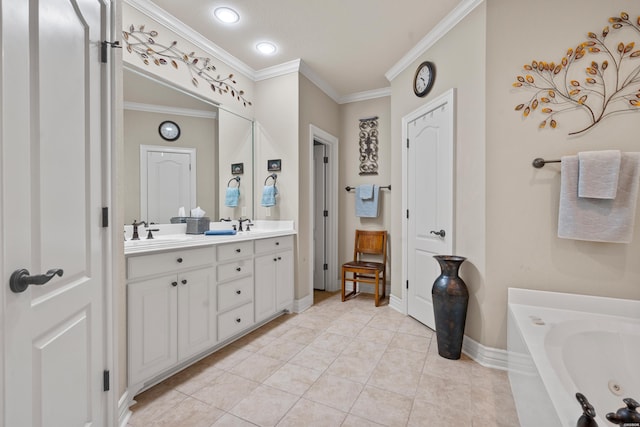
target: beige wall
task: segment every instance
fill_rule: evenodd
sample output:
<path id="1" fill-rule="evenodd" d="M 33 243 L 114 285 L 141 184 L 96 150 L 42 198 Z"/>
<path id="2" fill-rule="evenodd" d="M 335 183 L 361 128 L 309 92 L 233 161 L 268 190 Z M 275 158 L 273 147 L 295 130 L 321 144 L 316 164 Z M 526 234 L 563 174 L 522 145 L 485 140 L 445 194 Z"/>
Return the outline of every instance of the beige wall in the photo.
<path id="1" fill-rule="evenodd" d="M 528 99 L 532 93 L 511 88 L 516 75 L 521 74 L 522 65 L 535 59 L 558 62 L 568 49 L 585 40 L 589 30 L 598 33 L 608 24 L 608 18 L 626 10 L 634 17 L 640 14 L 637 3 L 626 0 L 597 1 L 591 0 L 562 2 L 542 0 L 525 10 L 522 3 L 505 0 L 489 0 L 487 7 L 487 77 L 487 254 L 487 272 L 482 304 L 482 328 L 476 336 L 484 345 L 505 348 L 506 299 L 508 287 L 516 287 L 603 296 L 640 299 L 640 237 L 638 230 L 640 212 L 635 216 L 636 232 L 631 244 L 596 243 L 561 239 L 557 239 L 557 223 L 560 174 L 560 165 L 550 164 L 539 170 L 531 167 L 533 158 L 557 159 L 561 156 L 589 150 L 618 149 L 625 151 L 638 151 L 639 113 L 612 116 L 582 135 L 571 137 L 566 134 L 585 124 L 582 114 L 566 113 L 557 117 L 560 126 L 554 130 L 536 128 L 542 117 L 538 112 L 524 121 L 514 110 L 514 106 Z M 584 63 L 577 74 L 581 81 L 584 77 Z M 638 40 L 638 33 L 626 41 Z M 543 22 L 545 30 L 539 31 Z"/>
<path id="2" fill-rule="evenodd" d="M 398 206 L 393 205 L 392 191 L 381 189 L 379 193 L 379 216 L 375 218 L 361 218 L 355 216 L 355 191 L 346 192 L 344 188 L 348 186 L 354 187 L 363 184 L 374 184 L 380 186 L 386 186 L 391 184 L 393 167 L 392 150 L 393 142 L 391 136 L 391 101 L 389 97 L 368 100 L 340 105 L 340 147 L 339 156 L 340 160 L 339 173 L 339 249 L 338 260 L 340 264 L 352 259 L 353 255 L 355 229 L 387 230 L 392 238 L 392 211 L 397 210 Z M 360 119 L 366 118 L 378 116 L 378 129 L 379 133 L 378 150 L 378 175 L 359 175 L 360 167 L 359 152 L 359 129 Z M 395 254 L 393 250 L 388 250 L 389 263 L 396 262 L 394 258 Z M 401 187 L 392 185 L 392 190 L 401 193 Z M 391 269 L 388 269 L 387 281 L 392 278 Z"/>
<path id="3" fill-rule="evenodd" d="M 403 266 L 401 234 L 404 214 L 400 208 L 402 204 L 402 118 L 451 88 L 456 88 L 455 191 L 455 219 L 456 235 L 454 243 L 454 253 L 467 257 L 461 273 L 470 289 L 470 297 L 466 329 L 466 334 L 478 341 L 482 336 L 484 311 L 492 308 L 484 306 L 485 279 L 485 220 L 485 31 L 485 4 L 483 3 L 409 67 L 392 81 L 391 114 L 393 171 L 392 184 L 397 191 L 393 191 L 391 203 L 395 207 L 392 212 L 391 238 L 393 258 L 392 269 L 392 295 L 402 298 L 402 270 Z M 434 61 L 436 68 L 435 84 L 429 95 L 424 98 L 418 98 L 413 94 L 412 83 L 416 67 L 424 60 Z M 435 278 L 425 278 L 424 282 L 416 285 L 431 287 Z"/>
<path id="4" fill-rule="evenodd" d="M 140 145 L 148 145 L 183 148 L 196 148 L 196 165 L 197 179 L 196 186 L 197 204 L 212 218 L 216 217 L 218 211 L 217 207 L 216 184 L 218 180 L 217 159 L 217 120 L 208 118 L 202 118 L 129 110 L 124 111 L 124 135 L 125 205 L 125 223 L 130 224 L 135 220 L 140 220 Z M 176 141 L 170 142 L 161 138 L 158 132 L 158 125 L 165 120 L 173 120 L 180 126 L 181 132 L 180 138 Z M 188 211 L 196 206 L 184 207 Z"/>
<path id="5" fill-rule="evenodd" d="M 295 297 L 299 299 L 306 297 L 309 293 L 310 286 L 307 281 L 313 270 L 313 224 L 311 218 L 312 197 L 307 194 L 310 187 L 313 174 L 313 166 L 310 162 L 310 152 L 313 142 L 309 140 L 311 124 L 338 138 L 340 121 L 338 104 L 300 73 L 299 78 L 299 156 L 300 172 L 298 178 L 300 187 L 298 233 L 297 239 L 298 249 L 298 291 Z"/>

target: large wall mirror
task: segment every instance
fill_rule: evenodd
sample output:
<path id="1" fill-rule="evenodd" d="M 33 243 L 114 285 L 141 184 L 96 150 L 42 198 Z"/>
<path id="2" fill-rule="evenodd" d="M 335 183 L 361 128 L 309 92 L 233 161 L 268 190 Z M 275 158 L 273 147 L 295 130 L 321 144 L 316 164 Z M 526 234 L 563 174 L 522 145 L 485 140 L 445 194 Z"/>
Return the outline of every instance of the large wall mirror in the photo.
<path id="1" fill-rule="evenodd" d="M 182 206 L 188 217 L 190 210 L 199 206 L 213 222 L 222 217 L 238 218 L 242 216 L 252 218 L 254 210 L 253 199 L 253 122 L 214 104 L 133 69 L 124 68 L 124 115 L 125 223 L 130 224 L 135 220 L 158 224 L 169 223 L 172 217 L 178 217 Z M 236 203 L 225 198 L 227 187 L 238 187 L 240 193 Z M 169 133 L 163 137 L 160 131 L 160 124 L 169 121 Z M 172 128 L 174 123 L 179 129 L 178 137 Z"/>

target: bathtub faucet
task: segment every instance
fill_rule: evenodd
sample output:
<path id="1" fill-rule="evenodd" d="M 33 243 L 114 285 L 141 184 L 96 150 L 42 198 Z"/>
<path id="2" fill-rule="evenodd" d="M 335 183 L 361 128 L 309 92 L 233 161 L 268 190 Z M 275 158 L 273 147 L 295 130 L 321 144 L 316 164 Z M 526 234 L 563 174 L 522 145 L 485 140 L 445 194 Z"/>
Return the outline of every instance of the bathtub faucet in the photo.
<path id="1" fill-rule="evenodd" d="M 615 424 L 621 425 L 623 427 L 640 427 L 640 413 L 635 410 L 640 407 L 640 403 L 635 400 L 631 398 L 626 398 L 622 400 L 626 405 L 626 407 L 620 408 L 614 413 L 610 413 L 606 414 L 606 419 Z"/>
<path id="2" fill-rule="evenodd" d="M 576 427 L 598 427 L 598 425 L 594 418 L 595 418 L 596 414 L 594 407 L 590 403 L 587 398 L 580 392 L 576 393 L 576 398 L 582 407 L 583 413 L 578 420 Z"/>

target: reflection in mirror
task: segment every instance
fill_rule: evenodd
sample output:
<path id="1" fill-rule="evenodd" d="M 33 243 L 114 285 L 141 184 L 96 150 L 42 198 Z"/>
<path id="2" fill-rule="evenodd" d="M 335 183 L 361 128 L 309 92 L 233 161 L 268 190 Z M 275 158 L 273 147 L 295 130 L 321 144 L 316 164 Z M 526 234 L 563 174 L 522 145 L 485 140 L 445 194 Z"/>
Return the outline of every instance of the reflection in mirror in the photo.
<path id="1" fill-rule="evenodd" d="M 149 223 L 169 223 L 171 217 L 179 216 L 179 208 L 183 207 L 188 217 L 190 210 L 199 206 L 214 221 L 223 216 L 238 218 L 242 215 L 250 217 L 253 213 L 253 124 L 250 120 L 226 111 L 213 104 L 132 69 L 124 68 L 124 152 L 125 190 L 125 223 L 129 224 L 136 220 L 143 220 Z M 228 180 L 236 176 L 241 177 L 241 189 L 237 207 L 225 207 L 225 192 Z M 168 142 L 159 134 L 159 124 L 167 120 L 175 122 L 180 128 L 179 138 Z M 231 163 L 243 163 L 243 173 L 232 175 Z M 194 153 L 187 159 L 175 155 L 186 151 Z M 195 185 L 191 184 L 190 174 L 195 171 Z M 164 213 L 153 213 L 158 209 Z"/>

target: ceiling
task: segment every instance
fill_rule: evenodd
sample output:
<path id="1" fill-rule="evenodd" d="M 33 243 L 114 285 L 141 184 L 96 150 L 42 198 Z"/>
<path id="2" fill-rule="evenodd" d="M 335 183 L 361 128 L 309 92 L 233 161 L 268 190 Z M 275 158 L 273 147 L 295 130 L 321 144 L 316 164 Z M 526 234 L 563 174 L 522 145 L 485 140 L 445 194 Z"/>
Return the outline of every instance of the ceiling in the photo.
<path id="1" fill-rule="evenodd" d="M 300 59 L 309 67 L 314 75 L 331 88 L 338 98 L 362 92 L 382 89 L 390 85 L 384 75 L 462 1 L 460 0 L 217 0 L 153 0 L 151 1 L 255 71 Z M 220 6 L 232 7 L 240 14 L 240 21 L 232 25 L 220 23 L 212 14 L 213 10 Z M 278 50 L 273 56 L 263 56 L 256 51 L 255 45 L 264 39 L 277 44 Z"/>

